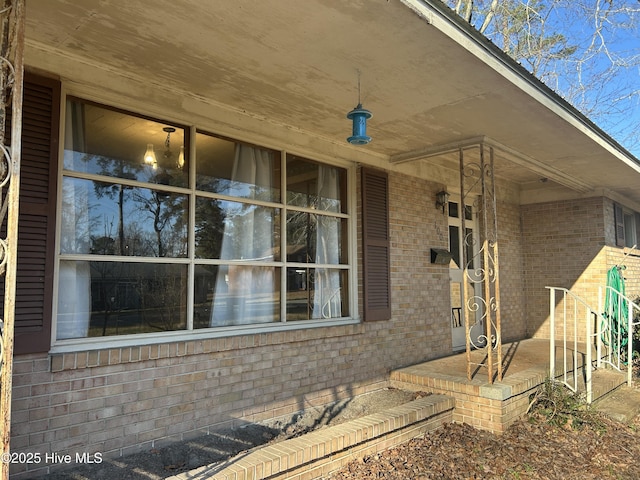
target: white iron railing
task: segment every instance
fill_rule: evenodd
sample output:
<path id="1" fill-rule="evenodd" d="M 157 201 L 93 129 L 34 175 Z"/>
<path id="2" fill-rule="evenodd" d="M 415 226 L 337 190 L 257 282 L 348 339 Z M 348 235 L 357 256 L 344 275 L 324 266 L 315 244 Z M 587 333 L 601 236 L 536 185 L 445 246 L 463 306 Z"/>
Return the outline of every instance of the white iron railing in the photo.
<path id="1" fill-rule="evenodd" d="M 593 350 L 595 345 L 595 362 L 597 369 L 607 365 L 621 372 L 626 370 L 628 386 L 632 386 L 633 336 L 634 327 L 640 324 L 640 307 L 616 290 L 609 287 L 600 287 L 598 310 L 594 309 L 582 299 L 567 289 L 559 287 L 546 287 L 550 293 L 550 378 L 562 383 L 575 393 L 579 388 L 579 379 L 582 374 L 585 385 L 587 403 L 591 403 L 593 399 L 592 375 L 594 356 Z M 556 351 L 556 338 L 561 336 L 562 370 L 557 372 Z M 615 316 L 624 321 L 613 321 L 615 309 Z M 604 311 L 607 304 L 609 311 Z M 580 361 L 580 357 L 584 357 L 584 361 Z"/>
<path id="2" fill-rule="evenodd" d="M 595 335 L 593 321 L 601 317 L 601 315 L 580 298 L 567 289 L 558 287 L 546 287 L 550 292 L 550 378 L 561 382 L 574 392 L 578 392 L 579 384 L 580 369 L 583 369 L 587 403 L 591 403 L 593 395 L 592 390 L 592 347 Z M 562 346 L 563 368 L 559 376 L 556 370 L 556 333 L 561 333 L 562 339 Z M 586 345 L 583 362 L 579 362 L 581 343 Z M 558 300 L 562 318 L 557 322 L 556 315 L 556 300 Z M 584 340 L 580 342 L 580 325 L 586 325 Z M 569 365 L 569 355 L 571 359 L 571 365 Z"/>
<path id="3" fill-rule="evenodd" d="M 607 364 L 619 371 L 626 370 L 628 386 L 632 386 L 633 362 L 633 337 L 634 327 L 640 325 L 640 306 L 610 286 L 600 287 L 600 311 L 603 312 L 602 321 L 599 325 L 597 340 L 597 367 Z"/>

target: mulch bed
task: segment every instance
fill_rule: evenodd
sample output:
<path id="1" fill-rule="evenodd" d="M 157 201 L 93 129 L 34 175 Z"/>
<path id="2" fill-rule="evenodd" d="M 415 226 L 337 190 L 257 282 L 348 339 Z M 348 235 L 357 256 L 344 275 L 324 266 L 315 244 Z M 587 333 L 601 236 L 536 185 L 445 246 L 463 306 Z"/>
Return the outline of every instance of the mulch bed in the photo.
<path id="1" fill-rule="evenodd" d="M 576 430 L 568 424 L 563 426 L 552 425 L 541 418 L 533 417 L 516 422 L 502 436 L 488 433 L 463 424 L 448 424 L 406 444 L 366 458 L 353 461 L 340 471 L 330 476 L 330 480 L 363 480 L 374 479 L 403 480 L 452 479 L 574 479 L 578 480 L 595 479 L 640 479 L 640 417 L 629 426 L 603 417 L 593 426 L 586 425 Z"/>

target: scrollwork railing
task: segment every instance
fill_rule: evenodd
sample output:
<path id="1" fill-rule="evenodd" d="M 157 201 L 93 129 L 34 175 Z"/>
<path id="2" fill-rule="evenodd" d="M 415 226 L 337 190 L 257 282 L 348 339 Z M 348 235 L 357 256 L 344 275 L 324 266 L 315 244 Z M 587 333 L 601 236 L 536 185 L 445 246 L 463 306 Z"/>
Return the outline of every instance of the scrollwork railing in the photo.
<path id="1" fill-rule="evenodd" d="M 499 284 L 498 239 L 494 169 L 494 155 L 493 148 L 489 146 L 489 160 L 486 162 L 484 145 L 480 143 L 477 161 L 467 161 L 464 149 L 460 148 L 460 185 L 462 205 L 473 205 L 479 216 L 479 235 L 465 234 L 465 241 L 463 250 L 464 280 L 464 294 L 467 362 L 467 378 L 471 379 L 472 365 L 479 365 L 487 368 L 489 383 L 502 380 L 502 363 Z M 486 355 L 481 363 L 472 362 L 471 351 L 475 349 L 485 349 Z M 483 330 L 478 335 L 473 327 L 479 323 L 483 324 Z M 467 232 L 465 221 L 466 214 L 461 215 L 463 233 Z"/>
<path id="2" fill-rule="evenodd" d="M 4 277 L 2 283 L 3 287 L 4 309 L 1 314 L 0 375 L 0 455 L 4 456 L 9 453 L 11 416 L 11 390 L 13 367 L 13 347 L 16 285 L 18 221 L 22 119 L 24 32 L 24 0 L 0 0 L 0 149 L 2 153 L 0 157 L 0 225 L 3 237 L 0 241 L 0 276 Z M 0 478 L 9 478 L 9 463 L 5 462 L 0 465 Z"/>

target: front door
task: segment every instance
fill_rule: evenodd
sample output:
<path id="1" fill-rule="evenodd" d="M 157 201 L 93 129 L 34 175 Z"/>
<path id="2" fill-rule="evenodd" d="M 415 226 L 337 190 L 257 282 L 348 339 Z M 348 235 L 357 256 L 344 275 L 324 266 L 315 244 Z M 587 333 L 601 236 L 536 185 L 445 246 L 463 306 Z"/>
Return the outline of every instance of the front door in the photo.
<path id="1" fill-rule="evenodd" d="M 461 206 L 460 198 L 452 195 L 448 205 L 449 250 L 452 256 L 449 268 L 450 284 L 451 312 L 452 346 L 454 351 L 466 349 L 465 317 L 467 313 L 464 304 L 464 289 L 463 280 L 467 281 L 467 289 L 468 295 L 480 295 L 479 285 L 469 281 L 465 276 L 464 255 L 465 250 L 468 266 L 471 272 L 478 266 L 477 255 L 478 251 L 477 238 L 477 215 L 472 205 Z M 479 302 L 473 302 L 478 305 L 471 321 L 471 338 L 477 338 L 482 335 L 483 329 L 482 320 L 482 309 Z M 465 219 L 465 232 L 462 231 L 462 214 Z"/>

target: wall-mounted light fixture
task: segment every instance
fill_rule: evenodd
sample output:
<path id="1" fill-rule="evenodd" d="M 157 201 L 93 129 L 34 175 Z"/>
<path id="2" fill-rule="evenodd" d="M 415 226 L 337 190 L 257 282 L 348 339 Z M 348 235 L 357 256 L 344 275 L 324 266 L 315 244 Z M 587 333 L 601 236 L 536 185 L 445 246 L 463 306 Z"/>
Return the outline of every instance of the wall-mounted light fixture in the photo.
<path id="1" fill-rule="evenodd" d="M 436 207 L 438 208 L 442 208 L 443 215 L 445 213 L 445 209 L 450 195 L 447 191 L 443 190 L 436 194 Z"/>

